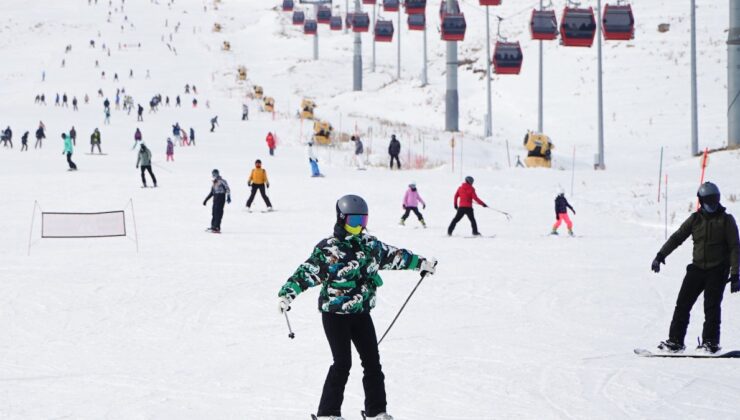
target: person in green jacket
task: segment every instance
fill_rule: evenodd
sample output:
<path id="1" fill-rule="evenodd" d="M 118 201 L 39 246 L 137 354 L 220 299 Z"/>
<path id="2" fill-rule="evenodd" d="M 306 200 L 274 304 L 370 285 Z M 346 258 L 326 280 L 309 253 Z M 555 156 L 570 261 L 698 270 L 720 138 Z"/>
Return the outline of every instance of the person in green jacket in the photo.
<path id="1" fill-rule="evenodd" d="M 652 264 L 652 270 L 657 273 L 667 257 L 691 235 L 694 243 L 692 263 L 687 267 L 687 272 L 679 292 L 669 332 L 669 338 L 659 344 L 658 349 L 675 353 L 685 350 L 684 340 L 689 322 L 690 311 L 700 294 L 704 292 L 704 305 L 705 319 L 702 336 L 703 340 L 698 349 L 710 353 L 719 352 L 721 312 L 721 304 L 727 281 L 731 283 L 731 294 L 740 291 L 740 281 L 738 273 L 738 265 L 740 250 L 737 225 L 735 220 L 720 203 L 720 192 L 717 186 L 710 182 L 702 184 L 697 194 L 700 204 L 700 209 L 691 215 L 668 240 L 658 253 Z"/>
<path id="2" fill-rule="evenodd" d="M 93 133 L 92 133 L 90 138 L 91 146 L 91 154 L 93 154 L 95 148 L 97 147 L 99 154 L 102 154 L 101 147 L 101 136 L 100 132 L 98 128 L 96 128 Z"/>
<path id="3" fill-rule="evenodd" d="M 381 368 L 376 333 L 370 313 L 376 303 L 376 290 L 384 284 L 377 271 L 384 270 L 420 270 L 422 275 L 435 274 L 436 259 L 424 259 L 407 250 L 388 245 L 364 232 L 368 219 L 368 206 L 360 196 L 346 195 L 336 202 L 336 222 L 333 235 L 315 246 L 310 257 L 300 266 L 281 288 L 278 294 L 278 305 L 281 315 L 289 310 L 291 302 L 301 293 L 314 286 L 321 286 L 318 303 L 324 329 L 333 357 L 333 362 L 325 381 L 317 415 L 321 419 L 338 418 L 341 414 L 344 390 L 351 368 L 351 346 L 353 342 L 362 362 L 366 419 L 393 420 L 386 412 L 386 398 L 383 373 Z"/>
<path id="4" fill-rule="evenodd" d="M 73 153 L 73 145 L 71 137 L 66 133 L 62 133 L 61 136 L 64 142 L 63 155 L 67 154 L 66 155 L 69 168 L 68 170 L 73 171 L 77 170 L 77 165 L 73 162 L 71 158 Z"/>
<path id="5" fill-rule="evenodd" d="M 151 178 L 152 178 L 153 185 L 156 189 L 157 185 L 157 181 L 155 176 L 152 171 L 151 162 L 151 152 L 146 145 L 142 142 L 140 145 L 136 167 L 137 168 L 141 167 L 142 188 L 146 188 L 147 184 L 145 176 L 145 171 L 148 171 Z"/>

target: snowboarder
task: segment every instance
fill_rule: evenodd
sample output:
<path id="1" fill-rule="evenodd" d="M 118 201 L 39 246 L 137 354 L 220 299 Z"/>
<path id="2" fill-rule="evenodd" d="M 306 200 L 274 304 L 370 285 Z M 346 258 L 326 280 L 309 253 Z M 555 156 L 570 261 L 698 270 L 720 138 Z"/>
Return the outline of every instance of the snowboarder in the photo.
<path id="1" fill-rule="evenodd" d="M 190 133 L 190 142 L 192 146 L 195 146 L 195 132 L 193 127 L 192 127 L 189 129 Z"/>
<path id="2" fill-rule="evenodd" d="M 138 126 L 135 132 L 134 137 L 135 142 L 132 148 L 133 151 L 139 143 L 141 140 L 142 142 L 142 134 Z"/>
<path id="3" fill-rule="evenodd" d="M 266 137 L 266 141 L 269 151 L 270 156 L 274 156 L 274 152 L 276 145 L 275 137 L 273 136 L 272 132 L 268 132 L 268 134 Z"/>
<path id="4" fill-rule="evenodd" d="M 167 141 L 166 154 L 166 161 L 174 161 L 174 143 L 171 138 L 168 137 Z"/>
<path id="5" fill-rule="evenodd" d="M 218 169 L 214 169 L 212 172 L 213 181 L 211 190 L 209 194 L 203 202 L 204 207 L 212 196 L 213 198 L 212 215 L 211 226 L 208 231 L 215 233 L 220 233 L 221 227 L 221 223 L 223 215 L 225 203 L 231 203 L 230 189 L 227 182 L 221 177 Z"/>
<path id="6" fill-rule="evenodd" d="M 90 139 L 91 147 L 91 152 L 89 153 L 93 154 L 94 153 L 94 149 L 97 147 L 99 154 L 102 154 L 101 147 L 101 134 L 98 128 L 95 128 L 95 129 L 91 135 Z"/>
<path id="7" fill-rule="evenodd" d="M 214 132 L 215 128 L 218 124 L 218 116 L 214 116 L 210 121 L 211 125 L 211 127 L 210 131 L 213 132 Z"/>
<path id="8" fill-rule="evenodd" d="M 327 340 L 332 353 L 333 361 L 325 381 L 317 414 L 319 419 L 340 419 L 345 386 L 349 375 L 352 362 L 351 346 L 353 342 L 362 362 L 366 419 L 393 420 L 386 412 L 386 392 L 374 324 L 370 313 L 376 303 L 376 291 L 382 283 L 378 270 L 419 270 L 422 276 L 435 274 L 436 259 L 424 259 L 408 250 L 388 245 L 364 232 L 368 219 L 368 205 L 361 197 L 354 195 L 345 195 L 336 202 L 336 221 L 333 234 L 316 245 L 307 261 L 300 265 L 278 292 L 278 307 L 280 316 L 285 314 L 297 296 L 311 287 L 321 285 L 318 306 Z"/>
<path id="9" fill-rule="evenodd" d="M 401 150 L 401 145 L 394 134 L 393 134 L 389 145 L 388 152 L 390 156 L 390 169 L 393 169 L 393 163 L 395 159 L 398 169 L 401 169 L 401 165 L 400 162 L 399 157 Z"/>
<path id="10" fill-rule="evenodd" d="M 147 185 L 145 175 L 145 171 L 148 171 L 151 178 L 152 178 L 153 185 L 156 189 L 157 185 L 157 181 L 155 176 L 152 171 L 151 162 L 152 155 L 150 150 L 146 146 L 142 141 L 139 149 L 136 167 L 137 169 L 141 166 L 141 171 L 142 187 L 146 189 Z"/>
<path id="11" fill-rule="evenodd" d="M 77 166 L 72 160 L 73 148 L 73 144 L 70 136 L 66 133 L 62 133 L 61 136 L 64 142 L 64 148 L 62 154 L 66 154 L 66 156 L 70 172 L 71 171 L 77 171 Z"/>
<path id="12" fill-rule="evenodd" d="M 670 327 L 668 339 L 659 343 L 658 348 L 667 352 L 678 353 L 685 349 L 684 340 L 688 325 L 690 312 L 699 295 L 703 292 L 705 320 L 703 328 L 702 342 L 697 349 L 709 353 L 717 353 L 720 349 L 721 304 L 727 281 L 731 283 L 731 294 L 740 291 L 740 278 L 738 274 L 738 259 L 740 255 L 740 248 L 736 221 L 720 203 L 720 191 L 716 185 L 708 181 L 700 186 L 697 194 L 701 208 L 693 213 L 668 240 L 657 254 L 652 263 L 652 270 L 656 273 L 660 272 L 660 265 L 665 263 L 665 259 L 691 235 L 693 240 L 693 261 L 687 268 L 687 272 L 679 292 Z"/>
<path id="13" fill-rule="evenodd" d="M 422 215 L 417 208 L 420 202 L 425 210 L 426 204 L 417 191 L 416 183 L 412 182 L 408 187 L 409 187 L 405 194 L 402 206 L 404 210 L 400 223 L 401 225 L 405 225 L 405 221 L 409 216 L 411 211 L 414 213 L 424 228 L 426 228 L 426 224 Z"/>
<path id="14" fill-rule="evenodd" d="M 251 213 L 251 206 L 258 190 L 260 192 L 261 196 L 265 203 L 268 211 L 273 211 L 272 206 L 268 196 L 266 194 L 266 188 L 269 189 L 270 184 L 267 175 L 266 170 L 262 168 L 262 163 L 259 159 L 255 161 L 255 167 L 251 172 L 248 182 L 248 186 L 251 187 L 251 193 L 246 203 L 247 208 Z"/>
<path id="15" fill-rule="evenodd" d="M 72 140 L 74 146 L 76 147 L 76 140 L 77 134 L 76 130 L 73 125 L 69 133 L 69 134 Z"/>
<path id="16" fill-rule="evenodd" d="M 35 148 L 41 148 L 43 144 L 43 140 L 45 137 L 45 127 L 42 121 L 39 125 L 35 133 L 36 140 L 34 149 Z"/>
<path id="17" fill-rule="evenodd" d="M 364 168 L 363 158 L 364 150 L 364 146 L 359 136 L 353 135 L 351 137 L 351 141 L 355 142 L 354 159 L 357 166 L 358 170 L 363 170 Z"/>
<path id="18" fill-rule="evenodd" d="M 244 122 L 244 120 L 248 120 L 249 109 L 247 104 L 245 102 L 242 106 L 242 118 L 241 118 Z"/>
<path id="19" fill-rule="evenodd" d="M 555 200 L 555 205 L 556 221 L 552 228 L 551 235 L 558 235 L 558 230 L 562 222 L 565 222 L 570 236 L 573 236 L 573 224 L 568 214 L 567 210 L 570 209 L 575 216 L 576 212 L 566 199 L 564 190 L 560 189 Z"/>
<path id="20" fill-rule="evenodd" d="M 28 151 L 28 141 L 29 131 L 26 131 L 21 138 L 22 146 L 21 151 Z"/>
<path id="21" fill-rule="evenodd" d="M 472 234 L 475 236 L 480 236 L 474 214 L 473 205 L 473 201 L 484 207 L 489 207 L 483 201 L 479 199 L 473 186 L 474 178 L 470 176 L 466 176 L 465 181 L 457 190 L 454 197 L 454 207 L 457 212 L 450 224 L 447 232 L 449 237 L 451 236 L 457 223 L 461 220 L 463 216 L 467 216 L 471 223 L 472 229 Z"/>
<path id="22" fill-rule="evenodd" d="M 308 142 L 308 156 L 311 168 L 312 177 L 320 177 L 322 176 L 319 169 L 318 163 L 318 159 L 315 153 L 315 149 L 313 147 L 313 142 Z"/>

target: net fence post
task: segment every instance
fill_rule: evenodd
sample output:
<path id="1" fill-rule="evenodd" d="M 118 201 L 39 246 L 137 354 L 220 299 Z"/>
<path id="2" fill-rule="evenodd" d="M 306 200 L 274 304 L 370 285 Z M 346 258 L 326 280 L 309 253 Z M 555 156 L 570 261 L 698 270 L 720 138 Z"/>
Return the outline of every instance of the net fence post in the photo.
<path id="1" fill-rule="evenodd" d="M 135 236 L 135 240 L 137 255 L 139 252 L 138 231 L 136 223 L 135 213 L 132 198 L 130 198 L 129 203 L 131 210 L 133 223 Z"/>
<path id="2" fill-rule="evenodd" d="M 34 207 L 33 207 L 31 224 L 29 232 L 29 238 L 28 245 L 27 256 L 30 256 L 32 240 L 33 228 L 35 220 L 35 216 L 36 210 L 39 206 L 38 207 L 38 203 L 35 199 L 34 203 Z"/>

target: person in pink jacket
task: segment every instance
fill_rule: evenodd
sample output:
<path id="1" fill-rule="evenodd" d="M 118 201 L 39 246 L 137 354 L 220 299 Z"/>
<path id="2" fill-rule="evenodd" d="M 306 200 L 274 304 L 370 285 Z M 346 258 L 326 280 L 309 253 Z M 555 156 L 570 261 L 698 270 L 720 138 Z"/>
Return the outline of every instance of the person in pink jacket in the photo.
<path id="1" fill-rule="evenodd" d="M 424 228 L 426 228 L 426 224 L 422 215 L 417 208 L 420 202 L 425 210 L 426 204 L 418 192 L 415 183 L 410 183 L 408 189 L 405 194 L 403 203 L 403 207 L 405 211 L 401 219 L 400 224 L 405 226 L 405 221 L 409 216 L 412 210 Z"/>

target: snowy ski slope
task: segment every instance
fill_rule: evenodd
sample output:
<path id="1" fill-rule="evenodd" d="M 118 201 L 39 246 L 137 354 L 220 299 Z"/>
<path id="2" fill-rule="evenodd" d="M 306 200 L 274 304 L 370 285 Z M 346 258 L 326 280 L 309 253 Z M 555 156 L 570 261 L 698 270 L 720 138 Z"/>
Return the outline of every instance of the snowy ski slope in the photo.
<path id="1" fill-rule="evenodd" d="M 421 35 L 403 30 L 403 80 L 395 83 L 395 45 L 377 45 L 377 73 L 365 72 L 366 93 L 351 93 L 351 38 L 320 27 L 321 61 L 311 61 L 311 43 L 272 0 L 224 0 L 217 5 L 200 0 L 131 0 L 89 5 L 83 0 L 21 2 L 0 0 L 4 18 L 0 28 L 0 128 L 13 127 L 15 148 L 0 151 L 0 419 L 304 419 L 316 409 L 331 356 L 315 308 L 316 290 L 300 295 L 289 315 L 297 337 L 291 341 L 275 303 L 278 289 L 319 240 L 331 233 L 335 199 L 346 193 L 361 193 L 371 205 L 370 231 L 386 242 L 439 258 L 438 275 L 425 280 L 381 348 L 390 411 L 397 419 L 736 418 L 740 371 L 734 360 L 660 360 L 635 357 L 633 347 L 651 347 L 665 337 L 691 244 L 677 250 L 659 276 L 648 268 L 663 239 L 664 201 L 656 203 L 659 148 L 665 145 L 669 192 L 668 214 L 672 230 L 688 216 L 699 179 L 699 160 L 689 157 L 688 12 L 664 0 L 634 2 L 638 31 L 634 42 L 605 45 L 606 172 L 592 171 L 596 140 L 595 49 L 570 50 L 551 43 L 546 47 L 546 129 L 557 145 L 554 170 L 509 169 L 505 141 L 514 160 L 525 129 L 536 126 L 536 44 L 527 40 L 527 18 L 534 1 L 508 2 L 495 12 L 507 18 L 502 33 L 522 41 L 526 60 L 521 76 L 494 78 L 494 140 L 481 140 L 486 83 L 473 69 L 482 69 L 485 15 L 474 0 L 462 0 L 469 30 L 459 56 L 479 61 L 461 68 L 461 125 L 454 172 L 450 165 L 449 134 L 443 133 L 444 60 L 435 1 L 429 6 L 430 86 L 419 89 Z M 701 147 L 721 147 L 725 140 L 727 3 L 699 0 Z M 140 250 L 129 239 L 39 240 L 37 213 L 31 255 L 26 255 L 34 200 L 46 211 L 94 211 L 123 209 L 131 198 L 134 203 Z M 304 95 L 318 101 L 317 115 L 348 132 L 359 130 L 372 152 L 367 172 L 353 169 L 348 146 L 318 151 L 324 178 L 311 179 L 304 143 L 311 128 L 294 116 Z M 464 175 L 475 175 L 479 196 L 491 206 L 514 214 L 511 222 L 492 211 L 476 208 L 480 230 L 494 239 L 470 239 L 466 220 L 449 239 L 444 231 L 453 215 L 452 196 Z M 118 86 L 144 105 L 155 94 L 183 98 L 183 108 L 167 107 L 137 123 L 135 116 L 114 109 L 110 126 L 103 124 L 101 89 L 113 101 Z M 377 330 L 384 330 L 419 277 L 413 273 L 386 273 L 374 317 Z M 738 151 L 711 155 L 707 178 L 718 183 L 729 211 L 740 215 L 738 171 Z M 231 185 L 234 202 L 226 208 L 221 236 L 206 234 L 211 208 L 202 206 L 215 167 Z M 244 212 L 247 176 L 256 157 L 265 161 L 275 213 Z M 404 148 L 427 157 L 431 169 L 390 172 L 382 166 L 389 133 L 398 133 Z M 557 185 L 564 186 L 575 209 L 576 238 L 548 237 Z M 159 189 L 141 189 L 132 139 L 137 126 L 152 150 Z M 404 188 L 414 180 L 427 203 L 425 231 L 410 217 L 405 228 L 398 225 Z M 240 122 L 241 104 L 252 83 L 261 85 L 278 102 L 275 120 L 250 99 L 250 122 Z M 738 297 L 726 294 L 722 342 L 725 348 L 740 348 Z M 197 146 L 175 148 L 175 162 L 165 162 L 165 142 L 174 123 L 195 128 Z M 363 401 L 360 363 L 356 357 L 343 408 L 347 418 L 357 420 Z M 78 172 L 67 172 L 59 134 L 76 127 Z M 57 91 L 80 99 L 80 112 L 52 105 Z M 101 128 L 103 156 L 86 155 L 93 128 Z M 41 119 L 48 129 L 43 149 L 33 150 L 33 133 Z M 276 157 L 268 157 L 264 139 L 270 129 L 280 136 Z M 686 342 L 701 334 L 702 307 L 699 302 Z M 198 108 L 183 90 L 186 83 L 198 86 Z M 372 62 L 368 35 L 362 44 L 366 71 Z M 570 195 L 572 147 L 576 148 L 575 189 Z M 236 83 L 236 66 L 246 65 L 250 80 Z M 30 130 L 30 151 L 20 153 L 20 135 Z M 33 104 L 34 95 L 46 93 L 47 107 Z M 208 120 L 217 114 L 221 125 L 210 134 Z M 667 35 L 656 32 L 661 21 L 673 24 Z M 223 40 L 231 41 L 231 53 L 219 50 Z M 210 32 L 215 21 L 224 25 L 221 33 Z"/>

